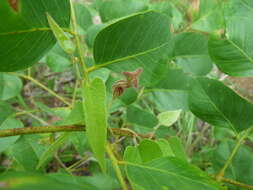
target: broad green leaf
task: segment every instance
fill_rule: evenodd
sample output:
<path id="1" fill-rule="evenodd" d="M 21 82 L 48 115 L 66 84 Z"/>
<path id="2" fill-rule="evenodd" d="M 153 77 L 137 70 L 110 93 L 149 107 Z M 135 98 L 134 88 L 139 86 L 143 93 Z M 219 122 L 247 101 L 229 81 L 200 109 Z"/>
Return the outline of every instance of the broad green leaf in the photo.
<path id="1" fill-rule="evenodd" d="M 0 71 L 12 71 L 24 69 L 34 64 L 41 59 L 44 54 L 51 48 L 52 48 L 56 41 L 52 33 L 49 28 L 46 16 L 46 11 L 50 14 L 59 25 L 61 27 L 65 28 L 69 26 L 70 18 L 70 7 L 69 0 L 57 0 L 53 1 L 49 0 L 25 1 L 20 1 L 16 1 L 17 5 L 17 8 L 10 6 L 9 1 L 2 1 L 0 8 L 0 21 L 1 25 L 0 32 L 0 43 L 5 45 L 0 47 Z"/>
<path id="2" fill-rule="evenodd" d="M 135 124 L 146 127 L 151 128 L 155 127 L 158 123 L 158 118 L 157 120 L 156 116 L 149 112 L 145 110 L 144 110 L 132 105 L 130 105 L 127 109 L 127 121 L 130 123 Z"/>
<path id="3" fill-rule="evenodd" d="M 170 137 L 168 140 L 168 141 L 173 152 L 174 156 L 182 160 L 186 161 L 188 160 L 187 157 L 185 150 L 181 141 L 177 136 L 172 136 L 174 137 Z"/>
<path id="4" fill-rule="evenodd" d="M 41 136 L 37 135 L 33 135 L 29 136 L 23 136 L 12 146 L 11 147 L 9 152 L 8 150 L 8 156 L 13 158 L 16 163 L 17 163 L 18 169 L 20 169 L 26 171 L 34 171 L 36 170 L 36 166 L 38 163 L 40 155 L 41 157 L 41 152 L 45 150 L 46 147 L 38 143 L 41 139 Z"/>
<path id="5" fill-rule="evenodd" d="M 186 162 L 174 157 L 163 157 L 165 158 L 160 158 L 147 163 L 147 164 L 143 165 L 132 163 L 128 163 L 126 167 L 127 175 L 134 190 L 138 190 L 142 189 L 149 190 L 159 189 L 160 190 L 175 190 L 179 188 L 185 190 L 222 190 L 226 189 L 221 186 L 221 185 L 214 181 L 206 174 L 198 168 Z"/>
<path id="6" fill-rule="evenodd" d="M 239 181 L 246 184 L 253 185 L 253 161 L 252 150 L 248 147 L 244 145 L 242 145 L 235 156 L 234 157 L 231 163 L 227 169 L 225 175 L 226 178 L 232 179 L 236 181 Z M 236 144 L 237 143 L 231 140 L 226 140 L 221 143 L 214 151 L 210 161 L 211 161 L 215 172 L 218 172 L 224 165 Z M 240 188 L 240 190 L 243 190 L 243 188 Z"/>
<path id="7" fill-rule="evenodd" d="M 37 170 L 41 168 L 48 160 L 48 159 L 54 155 L 54 154 L 59 148 L 60 147 L 67 141 L 69 136 L 70 136 L 70 133 L 65 133 L 63 134 L 53 143 L 45 150 L 41 156 L 40 155 L 39 161 L 36 167 Z"/>
<path id="8" fill-rule="evenodd" d="M 161 139 L 154 141 L 146 139 L 142 141 L 141 142 L 137 147 L 129 146 L 128 146 L 124 152 L 124 160 L 129 162 L 136 163 L 145 163 L 158 158 L 170 156 L 175 157 L 182 160 L 187 161 L 187 157 L 183 147 L 179 138 L 175 137 L 171 137 L 169 140 Z"/>
<path id="9" fill-rule="evenodd" d="M 127 88 L 129 89 L 126 89 L 124 93 L 119 98 L 124 104 L 129 105 L 133 103 L 137 100 L 138 94 L 136 90 L 137 89 L 131 88 Z"/>
<path id="10" fill-rule="evenodd" d="M 105 66 L 116 72 L 129 71 L 133 71 L 138 68 L 142 68 L 143 72 L 140 77 L 140 85 L 150 86 L 160 80 L 161 77 L 165 70 L 167 59 L 170 54 L 173 47 L 173 43 L 169 29 L 170 24 L 166 16 L 152 11 L 141 13 L 121 19 L 114 23 L 107 26 L 97 35 L 94 46 L 94 58 L 96 63 L 96 67 L 103 67 Z"/>
<path id="11" fill-rule="evenodd" d="M 0 80 L 2 80 L 2 84 L 0 81 L 1 90 L 0 91 L 0 100 L 7 100 L 16 96 L 21 92 L 23 85 L 21 79 L 18 77 L 13 75 L 2 73 L 0 73 Z"/>
<path id="12" fill-rule="evenodd" d="M 75 51 L 75 46 L 73 42 L 72 42 L 70 38 L 56 22 L 48 13 L 47 16 L 47 17 L 49 25 L 56 38 L 58 42 L 61 47 L 66 53 L 71 54 Z"/>
<path id="13" fill-rule="evenodd" d="M 191 86 L 192 77 L 189 73 L 185 73 L 180 67 L 175 64 L 172 63 L 168 64 L 167 64 L 165 68 L 163 68 L 164 71 L 162 76 L 159 82 L 158 82 L 153 86 L 149 88 L 153 89 L 163 89 L 170 90 L 188 90 Z"/>
<path id="14" fill-rule="evenodd" d="M 221 71 L 229 75 L 236 76 L 253 76 L 253 41 L 251 37 L 253 30 L 253 23 L 252 19 L 253 15 L 253 6 L 251 1 L 232 0 L 230 1 L 227 9 L 226 30 L 226 38 L 219 40 L 215 38 L 211 38 L 209 42 L 209 51 L 210 55 L 213 60 L 217 65 Z"/>
<path id="15" fill-rule="evenodd" d="M 175 62 L 178 65 L 182 68 L 184 72 L 189 73 L 191 73 L 195 75 L 205 75 L 209 73 L 211 71 L 212 67 L 212 61 L 209 56 L 208 53 L 208 39 L 205 35 L 198 33 L 188 32 L 186 33 L 182 33 L 175 36 L 175 41 L 174 54 L 173 54 Z"/>
<path id="16" fill-rule="evenodd" d="M 169 110 L 176 110 L 180 109 L 184 110 L 188 110 L 188 95 L 187 91 L 177 90 L 158 89 L 151 89 L 153 90 L 149 91 L 145 94 L 151 102 L 153 102 L 156 106 L 159 111 L 163 112 Z"/>
<path id="17" fill-rule="evenodd" d="M 23 123 L 21 121 L 11 118 L 6 119 L 1 125 L 0 123 L 0 130 L 8 129 L 21 128 L 23 127 Z M 18 140 L 20 136 L 14 136 L 10 137 L 1 137 L 0 140 L 0 153 L 4 151 L 12 145 Z"/>
<path id="18" fill-rule="evenodd" d="M 191 111 L 198 117 L 204 121 L 216 126 L 225 127 L 232 129 L 237 132 L 240 132 L 248 128 L 253 125 L 253 117 L 252 119 L 253 111 L 253 105 L 243 98 L 237 94 L 232 90 L 220 82 L 212 79 L 204 78 L 197 78 L 192 85 L 189 96 L 189 106 Z"/>
<path id="19" fill-rule="evenodd" d="M 168 16 L 170 18 L 174 28 L 172 29 L 176 30 L 179 29 L 180 25 L 183 21 L 183 16 L 181 12 L 178 9 L 173 3 L 172 1 L 162 1 L 160 2 L 155 2 L 150 5 L 150 9 L 151 9 L 164 14 Z"/>
<path id="20" fill-rule="evenodd" d="M 96 37 L 99 32 L 106 26 L 108 25 L 104 24 L 98 24 L 96 25 L 92 25 L 92 26 L 88 28 L 85 40 L 86 40 L 86 42 L 89 48 L 93 48 L 95 40 Z"/>
<path id="21" fill-rule="evenodd" d="M 199 9 L 200 9 L 198 16 L 197 14 L 197 19 L 194 20 L 192 25 L 191 26 L 193 29 L 205 32 L 212 32 L 216 30 L 223 29 L 224 27 L 224 2 L 219 0 L 201 0 L 200 3 Z"/>
<path id="22" fill-rule="evenodd" d="M 86 134 L 91 148 L 103 171 L 105 171 L 106 168 L 105 163 L 105 152 L 107 133 L 107 119 L 106 96 L 106 90 L 104 82 L 100 78 L 96 78 L 90 82 L 85 82 L 84 86 L 83 87 L 83 91 L 84 103 L 83 101 L 85 119 L 86 129 Z"/>
<path id="23" fill-rule="evenodd" d="M 157 117 L 159 121 L 159 125 L 170 126 L 174 124 L 179 118 L 181 111 L 182 110 L 174 110 L 176 111 L 171 111 L 161 112 Z"/>
<path id="24" fill-rule="evenodd" d="M 4 121 L 10 116 L 13 114 L 13 111 L 10 105 L 4 102 L 0 101 L 0 127 Z"/>
<path id="25" fill-rule="evenodd" d="M 92 22 L 92 16 L 89 10 L 84 4 L 80 3 L 76 3 L 75 5 L 74 3 L 76 18 L 77 16 L 77 22 L 78 26 L 80 26 L 83 30 L 87 30 L 93 23 Z"/>
<path id="26" fill-rule="evenodd" d="M 145 139 L 147 140 L 143 140 L 140 144 L 139 143 L 138 150 L 142 159 L 143 163 L 153 160 L 157 158 L 159 158 L 163 156 L 163 154 L 158 144 L 155 142 L 151 140 Z"/>
<path id="27" fill-rule="evenodd" d="M 147 8 L 147 7 L 144 1 L 140 0 L 136 1 L 137 0 L 107 0 L 109 1 L 105 1 L 100 5 L 99 12 L 99 13 L 103 22 L 105 22 L 118 18 L 142 11 L 146 10 Z"/>
<path id="28" fill-rule="evenodd" d="M 82 182 L 88 182 L 86 183 L 91 184 L 98 188 L 100 190 L 113 190 L 120 189 L 120 185 L 118 183 L 117 179 L 114 177 L 108 175 L 104 175 L 100 173 L 101 174 L 93 174 L 92 176 L 88 176 L 82 179 Z"/>
<path id="29" fill-rule="evenodd" d="M 132 146 L 128 146 L 128 148 L 127 146 L 124 152 L 124 160 L 130 162 L 137 163 L 141 164 L 142 163 L 142 159 L 139 151 L 138 148 Z"/>
<path id="30" fill-rule="evenodd" d="M 52 49 L 46 56 L 46 63 L 48 67 L 49 67 L 52 72 L 62 72 L 64 71 L 72 65 L 69 55 L 66 53 L 64 51 L 59 45 L 60 44 L 56 44 Z"/>
<path id="31" fill-rule="evenodd" d="M 0 181 L 1 186 L 5 189 L 12 190 L 46 190 L 44 189 L 51 190 L 64 190 L 68 189 L 75 190 L 100 190 L 100 189 L 86 181 L 83 180 L 83 177 L 71 176 L 66 174 L 62 174 L 61 173 L 60 178 L 54 177 L 58 174 L 51 175 L 48 175 L 36 173 L 26 172 L 8 172 L 1 175 L 0 176 Z"/>
<path id="32" fill-rule="evenodd" d="M 164 157 L 169 156 L 174 157 L 175 155 L 173 152 L 173 151 L 168 141 L 164 139 L 159 139 L 157 142 L 158 146 L 159 144 L 160 150 L 161 150 Z"/>

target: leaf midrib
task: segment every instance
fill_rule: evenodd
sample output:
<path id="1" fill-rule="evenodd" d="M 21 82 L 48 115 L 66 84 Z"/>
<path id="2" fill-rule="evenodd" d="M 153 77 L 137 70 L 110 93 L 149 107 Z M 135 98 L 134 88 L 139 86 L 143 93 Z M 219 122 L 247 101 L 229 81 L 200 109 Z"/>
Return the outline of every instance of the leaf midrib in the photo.
<path id="1" fill-rule="evenodd" d="M 90 72 L 97 69 L 111 65 L 111 64 L 123 61 L 126 61 L 137 57 L 143 55 L 150 53 L 159 49 L 169 44 L 169 40 L 168 42 L 164 43 L 159 46 L 156 47 L 142 52 L 127 56 L 121 58 L 115 59 L 114 60 L 103 63 L 96 63 L 96 65 L 87 69 L 87 72 Z"/>
<path id="2" fill-rule="evenodd" d="M 198 82 L 200 85 L 202 89 L 205 93 L 205 94 L 209 101 L 213 106 L 217 112 L 221 114 L 224 119 L 228 122 L 232 129 L 236 132 L 237 131 L 234 127 L 234 126 L 231 122 L 226 116 L 226 115 L 221 112 L 220 110 L 212 100 L 208 93 L 206 91 L 202 86 L 200 82 Z"/>
<path id="3" fill-rule="evenodd" d="M 244 51 L 243 49 L 242 49 L 231 40 L 229 39 L 227 39 L 229 43 L 233 46 L 245 57 L 247 57 L 245 58 L 249 60 L 249 62 L 253 64 L 253 59 L 245 52 Z"/>

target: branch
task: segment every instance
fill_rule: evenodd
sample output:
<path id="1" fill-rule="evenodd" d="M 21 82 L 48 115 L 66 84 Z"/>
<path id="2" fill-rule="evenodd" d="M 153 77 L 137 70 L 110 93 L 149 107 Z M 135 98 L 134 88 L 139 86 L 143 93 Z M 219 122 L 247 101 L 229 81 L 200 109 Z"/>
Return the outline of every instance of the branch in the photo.
<path id="1" fill-rule="evenodd" d="M 221 181 L 227 183 L 237 186 L 243 188 L 251 190 L 253 190 L 253 186 L 247 184 L 241 183 L 240 182 L 225 178 L 222 178 Z"/>
<path id="2" fill-rule="evenodd" d="M 22 135 L 36 134 L 45 133 L 64 132 L 70 132 L 81 131 L 85 131 L 85 126 L 81 125 L 69 125 L 67 126 L 46 126 L 32 127 L 18 128 L 10 129 L 0 130 L 0 137 L 6 137 Z M 147 138 L 150 136 L 148 135 L 144 135 L 131 132 L 131 130 L 129 130 L 126 128 L 111 128 L 114 133 L 114 134 L 122 136 L 127 136 L 131 137 L 138 136 L 142 138 Z"/>

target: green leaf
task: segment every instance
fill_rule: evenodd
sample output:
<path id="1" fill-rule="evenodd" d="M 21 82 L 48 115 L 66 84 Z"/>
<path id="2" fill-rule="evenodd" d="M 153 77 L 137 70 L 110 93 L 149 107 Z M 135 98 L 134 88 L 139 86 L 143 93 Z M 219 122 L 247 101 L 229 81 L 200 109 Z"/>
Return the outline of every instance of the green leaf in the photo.
<path id="1" fill-rule="evenodd" d="M 129 105 L 133 103 L 137 100 L 138 96 L 138 94 L 136 90 L 137 89 L 131 88 L 127 88 L 129 89 L 126 89 L 124 93 L 119 98 L 124 104 Z"/>
<path id="2" fill-rule="evenodd" d="M 71 39 L 70 38 L 56 22 L 47 12 L 47 17 L 49 25 L 53 32 L 58 42 L 61 47 L 66 53 L 71 54 L 75 51 L 75 46 Z"/>
<path id="3" fill-rule="evenodd" d="M 86 40 L 86 42 L 89 48 L 93 48 L 95 40 L 95 39 L 97 35 L 103 28 L 107 26 L 106 24 L 96 24 L 98 25 L 94 25 L 88 28 L 85 40 Z"/>
<path id="4" fill-rule="evenodd" d="M 128 148 L 127 146 L 124 152 L 124 160 L 130 162 L 137 163 L 141 164 L 142 163 L 142 159 L 139 151 L 138 148 L 132 146 L 128 146 Z"/>
<path id="5" fill-rule="evenodd" d="M 174 154 L 172 149 L 168 141 L 164 139 L 159 139 L 157 142 L 158 146 L 159 144 L 160 149 L 162 152 L 163 156 L 166 156 L 164 157 L 168 156 L 175 157 L 175 154 Z"/>
<path id="6" fill-rule="evenodd" d="M 77 18 L 77 22 L 78 26 L 80 26 L 83 30 L 87 30 L 93 23 L 92 22 L 92 16 L 89 10 L 85 5 L 84 7 L 84 4 L 79 3 L 75 3 L 74 5 L 75 9 L 75 13 Z"/>
<path id="7" fill-rule="evenodd" d="M 130 124 L 131 123 L 146 127 L 151 128 L 155 127 L 158 123 L 158 118 L 157 120 L 156 116 L 149 112 L 132 105 L 130 105 L 127 109 L 127 120 Z M 144 118 L 146 119 L 143 119 Z"/>
<path id="8" fill-rule="evenodd" d="M 155 90 L 155 89 L 164 90 L 181 90 L 185 91 L 189 89 L 191 85 L 192 77 L 192 75 L 188 73 L 185 73 L 179 66 L 174 63 L 170 62 L 163 68 L 163 74 L 160 79 L 154 86 L 148 88 Z"/>
<path id="9" fill-rule="evenodd" d="M 212 32 L 216 30 L 223 29 L 224 27 L 224 6 L 224 2 L 217 0 L 201 0 L 200 3 L 199 9 L 200 9 L 198 16 L 197 14 L 197 19 L 195 19 L 191 27 L 193 29 L 205 32 Z"/>
<path id="10" fill-rule="evenodd" d="M 188 160 L 187 157 L 185 150 L 181 141 L 177 136 L 172 136 L 174 137 L 170 137 L 168 140 L 170 146 L 173 152 L 174 156 L 182 160 L 186 161 Z"/>
<path id="11" fill-rule="evenodd" d="M 253 105 L 246 100 L 241 97 L 232 90 L 220 82 L 212 79 L 204 78 L 197 78 L 193 84 L 189 96 L 189 106 L 191 111 L 198 117 L 204 121 L 216 126 L 225 127 L 232 129 L 236 132 L 242 131 L 248 128 L 253 125 L 253 121 L 252 117 L 253 113 Z"/>
<path id="12" fill-rule="evenodd" d="M 144 163 L 155 159 L 158 158 L 162 157 L 162 155 L 163 155 L 161 150 L 158 144 L 155 142 L 151 140 L 145 139 L 147 140 L 143 140 L 140 144 L 139 143 L 138 150 L 142 159 L 143 164 Z"/>
<path id="13" fill-rule="evenodd" d="M 69 55 L 66 53 L 64 51 L 59 45 L 60 44 L 56 44 L 52 49 L 46 56 L 46 63 L 48 67 L 49 67 L 52 72 L 62 72 L 64 71 L 72 65 Z"/>
<path id="14" fill-rule="evenodd" d="M 23 127 L 23 123 L 21 121 L 11 118 L 6 119 L 1 125 L 0 123 L 0 130 L 8 129 L 21 128 Z M 20 136 L 13 136 L 11 137 L 4 137 L 0 138 L 0 145 L 1 143 L 0 149 L 0 153 L 4 151 L 12 145 L 18 140 Z"/>
<path id="15" fill-rule="evenodd" d="M 66 118 L 67 119 L 62 120 L 58 122 L 57 121 L 57 125 L 73 125 L 80 124 L 78 125 L 85 124 L 84 114 L 82 102 L 80 101 L 76 101 L 74 106 L 70 113 Z"/>
<path id="16" fill-rule="evenodd" d="M 99 12 L 99 13 L 103 22 L 105 22 L 118 18 L 142 11 L 146 10 L 147 8 L 147 7 L 144 1 L 140 0 L 136 1 L 137 0 L 107 0 L 109 1 L 105 1 L 100 5 Z"/>
<path id="17" fill-rule="evenodd" d="M 4 110 L 5 111 L 1 111 L 0 114 L 0 127 L 4 121 L 10 116 L 14 113 L 13 112 L 12 107 L 8 104 L 4 102 L 0 101 L 0 110 Z"/>
<path id="18" fill-rule="evenodd" d="M 168 126 L 168 127 L 174 124 L 179 118 L 181 111 L 182 110 L 174 110 L 176 111 L 171 111 L 161 112 L 157 117 L 159 121 L 159 125 L 161 125 Z"/>
<path id="19" fill-rule="evenodd" d="M 0 49 L 1 54 L 0 57 L 1 62 L 0 65 L 0 71 L 12 71 L 24 69 L 34 64 L 41 59 L 44 54 L 51 48 L 52 48 L 56 41 L 52 33 L 49 28 L 46 16 L 46 11 L 53 17 L 60 27 L 68 27 L 70 20 L 70 7 L 69 0 L 57 0 L 53 1 L 49 0 L 27 1 L 21 1 L 19 0 L 17 9 L 12 8 L 9 3 L 11 1 L 2 1 L 0 9 L 0 21 L 1 25 L 0 34 L 0 44 L 4 44 Z"/>
<path id="20" fill-rule="evenodd" d="M 161 76 L 164 72 L 164 68 L 166 67 L 167 59 L 173 47 L 173 43 L 169 29 L 170 24 L 166 16 L 152 11 L 149 11 L 124 18 L 106 27 L 97 35 L 94 46 L 94 58 L 96 63 L 96 67 L 101 67 L 105 66 L 116 72 L 129 71 L 133 71 L 141 67 L 143 71 L 140 77 L 140 85 L 146 85 L 146 86 L 154 84 L 160 80 Z"/>
<path id="21" fill-rule="evenodd" d="M 209 42 L 209 51 L 210 55 L 213 60 L 217 65 L 221 71 L 229 75 L 236 76 L 253 76 L 253 41 L 251 37 L 251 33 L 253 32 L 253 23 L 252 19 L 253 15 L 253 5 L 248 1 L 232 0 L 234 1 L 230 1 L 227 9 L 226 30 L 226 38 L 219 40 L 215 38 L 211 38 Z"/>
<path id="22" fill-rule="evenodd" d="M 102 79 L 98 78 L 95 78 L 91 83 L 86 82 L 83 87 L 83 94 L 84 100 L 83 104 L 84 108 L 85 121 L 88 141 L 94 154 L 98 161 L 103 171 L 105 171 L 106 168 L 105 163 L 105 158 L 107 131 L 107 119 L 106 96 L 106 90 L 105 85 Z"/>
<path id="23" fill-rule="evenodd" d="M 165 158 L 160 158 L 152 161 L 144 165 L 136 164 L 132 163 L 128 163 L 126 167 L 127 175 L 129 180 L 132 185 L 134 190 L 141 190 L 139 189 L 152 190 L 157 189 L 161 190 L 165 189 L 169 189 L 173 190 L 178 188 L 186 190 L 222 190 L 226 189 L 219 184 L 211 179 L 208 175 L 203 172 L 198 168 L 186 162 L 174 157 L 163 157 Z"/>
<path id="24" fill-rule="evenodd" d="M 163 2 L 155 2 L 150 5 L 150 9 L 151 9 L 164 14 L 168 16 L 170 18 L 174 28 L 172 29 L 176 30 L 179 29 L 180 25 L 183 21 L 183 16 L 181 12 L 178 9 L 173 3 L 174 2 L 165 1 L 161 1 Z"/>
<path id="25" fill-rule="evenodd" d="M 59 138 L 58 136 L 58 139 L 47 148 L 47 150 L 45 150 L 41 156 L 40 155 L 39 161 L 36 167 L 37 170 L 41 168 L 45 163 L 46 162 L 47 162 L 49 158 L 53 156 L 53 155 L 59 148 L 60 147 L 67 141 L 69 136 L 70 136 L 70 133 L 66 133 L 62 134 Z"/>
<path id="26" fill-rule="evenodd" d="M 8 150 L 8 156 L 11 157 L 12 157 L 19 167 L 20 168 L 25 171 L 35 171 L 39 160 L 40 155 L 41 157 L 41 152 L 45 150 L 46 147 L 38 143 L 41 139 L 41 136 L 37 135 L 32 135 L 30 136 L 23 136 L 12 146 L 11 147 L 9 152 Z"/>
<path id="27" fill-rule="evenodd" d="M 197 33 L 189 32 L 185 33 L 182 33 L 175 36 L 175 41 L 174 54 L 173 54 L 175 62 L 178 65 L 182 68 L 184 72 L 189 73 L 191 73 L 195 75 L 205 75 L 209 73 L 211 71 L 212 67 L 212 61 L 209 56 L 208 53 L 208 39 L 205 35 Z"/>
<path id="28" fill-rule="evenodd" d="M 1 87 L 0 94 L 0 100 L 7 100 L 16 96 L 21 92 L 23 85 L 21 79 L 18 77 L 13 75 L 2 73 L 0 73 L 0 79 L 2 76 L 2 83 L 0 82 Z"/>
<path id="29" fill-rule="evenodd" d="M 253 185 L 253 171 L 252 169 L 253 165 L 253 161 L 252 150 L 248 147 L 244 145 L 242 145 L 235 156 L 234 157 L 231 163 L 227 169 L 225 175 L 226 178 L 232 179 L 236 181 L 239 181 L 246 184 Z M 236 144 L 236 142 L 231 140 L 227 140 L 222 142 L 221 143 L 214 151 L 212 156 L 210 160 L 214 169 L 215 172 L 218 172 L 224 165 Z M 243 190 L 243 187 L 239 189 Z"/>
<path id="30" fill-rule="evenodd" d="M 98 190 L 100 189 L 91 184 L 86 181 L 83 180 L 83 177 L 71 176 L 70 176 L 66 174 L 61 174 L 60 173 L 60 177 L 57 177 L 59 174 L 49 175 L 27 172 L 10 172 L 0 175 L 1 186 L 5 189 L 16 190 L 46 190 L 44 189 L 51 190 L 64 190 L 68 189 L 75 190 Z"/>
<path id="31" fill-rule="evenodd" d="M 162 112 L 169 110 L 176 110 L 180 109 L 185 110 L 189 110 L 188 105 L 188 95 L 187 91 L 177 90 L 156 89 L 155 89 L 151 89 L 153 90 L 147 92 L 145 95 L 147 96 L 149 100 L 155 104 L 157 109 Z"/>
<path id="32" fill-rule="evenodd" d="M 154 141 L 146 139 L 142 141 L 141 142 L 137 147 L 129 146 L 126 149 L 124 153 L 124 160 L 129 162 L 138 163 L 145 163 L 158 158 L 170 156 L 175 157 L 182 160 L 187 161 L 187 157 L 183 147 L 179 138 L 177 137 L 170 137 L 170 140 L 160 139 L 158 141 Z"/>

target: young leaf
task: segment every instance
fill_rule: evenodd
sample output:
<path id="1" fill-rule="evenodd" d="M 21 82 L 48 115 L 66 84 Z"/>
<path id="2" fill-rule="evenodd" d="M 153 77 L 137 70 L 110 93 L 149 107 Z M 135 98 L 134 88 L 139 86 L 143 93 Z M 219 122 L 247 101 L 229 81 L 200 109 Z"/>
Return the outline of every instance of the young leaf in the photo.
<path id="1" fill-rule="evenodd" d="M 205 78 L 197 78 L 193 84 L 189 96 L 189 103 L 190 109 L 196 116 L 205 121 L 213 125 L 221 127 L 226 127 L 232 129 L 236 132 L 240 132 L 248 128 L 253 125 L 253 117 L 252 119 L 253 111 L 253 105 L 245 99 L 240 96 L 233 91 L 222 83 L 216 80 Z"/>
<path id="2" fill-rule="evenodd" d="M 48 22 L 59 44 L 64 51 L 69 54 L 73 53 L 75 50 L 75 46 L 71 39 L 69 37 L 56 22 L 47 12 L 47 16 Z"/>
<path id="3" fill-rule="evenodd" d="M 180 115 L 181 111 L 182 110 L 176 110 L 174 111 L 169 111 L 163 112 L 158 115 L 159 125 L 170 126 L 175 123 L 178 119 Z"/>
<path id="4" fill-rule="evenodd" d="M 107 131 L 107 121 L 106 98 L 106 90 L 105 85 L 102 79 L 98 78 L 95 78 L 94 80 L 89 83 L 86 81 L 83 87 L 83 94 L 84 100 L 83 102 L 85 119 L 86 129 L 87 138 L 92 150 L 93 150 L 94 154 L 98 161 L 103 171 L 105 171 L 106 168 L 105 163 L 105 158 Z"/>

